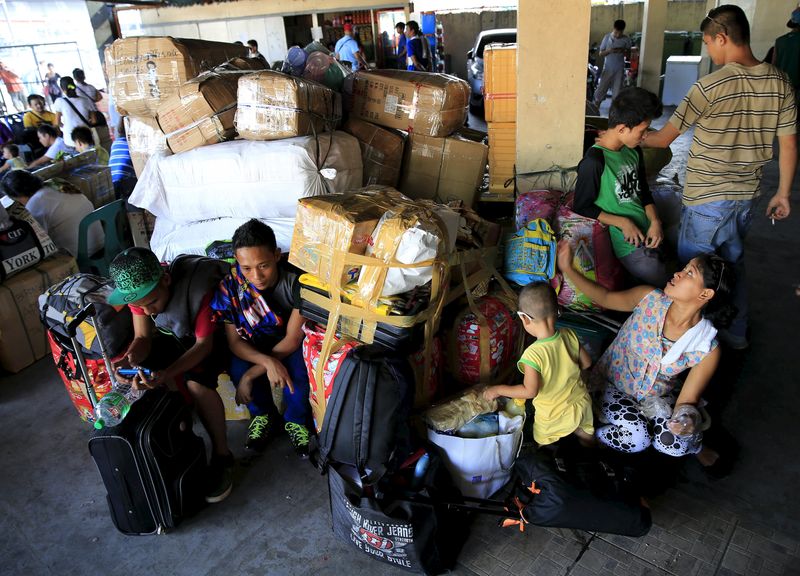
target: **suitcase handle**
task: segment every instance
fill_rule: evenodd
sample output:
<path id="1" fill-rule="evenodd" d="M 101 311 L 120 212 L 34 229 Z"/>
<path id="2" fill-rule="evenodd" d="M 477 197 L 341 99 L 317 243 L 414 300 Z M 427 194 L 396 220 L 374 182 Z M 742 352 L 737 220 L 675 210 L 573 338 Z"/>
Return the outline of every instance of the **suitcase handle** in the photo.
<path id="1" fill-rule="evenodd" d="M 76 336 L 78 326 L 89 317 L 93 317 L 96 313 L 96 309 L 94 303 L 90 303 L 78 312 L 73 319 L 68 322 L 65 326 L 65 330 L 68 337 L 72 339 Z"/>

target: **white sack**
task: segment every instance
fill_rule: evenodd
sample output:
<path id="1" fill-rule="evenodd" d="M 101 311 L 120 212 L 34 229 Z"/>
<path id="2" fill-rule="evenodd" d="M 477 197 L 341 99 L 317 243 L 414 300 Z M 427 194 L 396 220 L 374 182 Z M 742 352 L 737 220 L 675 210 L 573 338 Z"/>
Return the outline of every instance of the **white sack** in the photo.
<path id="1" fill-rule="evenodd" d="M 181 254 L 195 254 L 204 255 L 206 246 L 216 240 L 230 240 L 237 228 L 249 220 L 249 218 L 221 218 L 197 222 L 189 224 L 177 224 L 159 216 L 156 220 L 152 237 L 150 241 L 151 249 L 161 261 L 171 261 Z M 294 229 L 295 218 L 261 219 L 275 231 L 278 248 L 284 253 L 288 253 Z"/>
<path id="2" fill-rule="evenodd" d="M 175 223 L 187 223 L 223 217 L 242 218 L 287 218 L 295 216 L 297 202 L 300 198 L 338 192 L 346 192 L 361 187 L 362 167 L 359 140 L 343 131 L 319 135 L 319 144 L 313 135 L 273 141 L 255 141 L 235 140 L 202 147 L 170 156 L 152 156 L 129 200 L 132 204 Z"/>

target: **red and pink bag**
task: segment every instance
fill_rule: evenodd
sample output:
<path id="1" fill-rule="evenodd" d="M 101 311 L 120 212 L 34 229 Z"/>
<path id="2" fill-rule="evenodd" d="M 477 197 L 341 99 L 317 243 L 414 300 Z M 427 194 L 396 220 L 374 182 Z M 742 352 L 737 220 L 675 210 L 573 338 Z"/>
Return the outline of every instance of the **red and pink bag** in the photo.
<path id="1" fill-rule="evenodd" d="M 554 218 L 558 209 L 561 197 L 561 192 L 548 190 L 533 190 L 519 195 L 515 201 L 515 217 L 516 231 L 526 227 L 529 222 L 539 218 L 547 220 L 550 224 L 554 224 Z"/>

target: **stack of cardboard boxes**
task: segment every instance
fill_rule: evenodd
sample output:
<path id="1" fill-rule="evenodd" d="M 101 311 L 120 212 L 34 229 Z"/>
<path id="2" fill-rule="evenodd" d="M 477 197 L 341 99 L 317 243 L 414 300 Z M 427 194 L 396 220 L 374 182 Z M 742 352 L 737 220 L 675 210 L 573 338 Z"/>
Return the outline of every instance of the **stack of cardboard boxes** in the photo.
<path id="1" fill-rule="evenodd" d="M 449 75 L 386 70 L 355 73 L 353 82 L 350 117 L 391 129 L 408 132 L 398 189 L 411 198 L 436 199 L 445 202 L 459 200 L 469 207 L 474 204 L 484 173 L 488 150 L 484 144 L 469 140 L 455 133 L 463 126 L 467 116 L 469 93 L 469 87 L 464 81 Z M 382 151 L 384 156 L 393 158 L 392 167 L 397 165 L 397 141 L 385 137 L 387 149 Z M 374 147 L 376 140 L 373 135 L 369 135 L 369 145 Z M 352 131 L 361 140 L 363 149 L 365 136 Z M 396 185 L 386 180 L 379 183 L 390 185 Z M 366 153 L 363 161 L 368 162 Z"/>
<path id="2" fill-rule="evenodd" d="M 489 187 L 487 200 L 513 201 L 514 195 L 513 181 L 516 150 L 516 133 L 517 91 L 516 73 L 517 69 L 517 44 L 491 44 L 484 49 L 484 93 L 485 119 L 488 125 L 489 145 Z"/>
<path id="3" fill-rule="evenodd" d="M 40 179 L 57 188 L 64 181 L 79 189 L 92 203 L 96 209 L 114 200 L 115 197 L 110 168 L 106 166 L 97 164 L 97 155 L 94 150 L 90 150 L 62 161 L 54 162 L 34 172 Z"/>

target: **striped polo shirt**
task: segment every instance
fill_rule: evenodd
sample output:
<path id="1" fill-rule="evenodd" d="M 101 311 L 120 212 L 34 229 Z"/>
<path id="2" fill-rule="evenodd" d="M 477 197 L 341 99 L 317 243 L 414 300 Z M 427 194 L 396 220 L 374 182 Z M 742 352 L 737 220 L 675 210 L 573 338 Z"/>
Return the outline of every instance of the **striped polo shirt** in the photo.
<path id="1" fill-rule="evenodd" d="M 776 136 L 795 134 L 797 113 L 793 89 L 787 75 L 769 63 L 764 63 L 751 67 L 732 62 L 702 78 L 694 84 L 670 120 L 671 124 L 682 133 L 696 123 L 693 140 L 689 153 L 683 201 L 687 205 L 696 205 L 714 201 L 731 200 L 750 200 L 759 194 L 763 166 L 773 155 L 773 141 Z"/>

